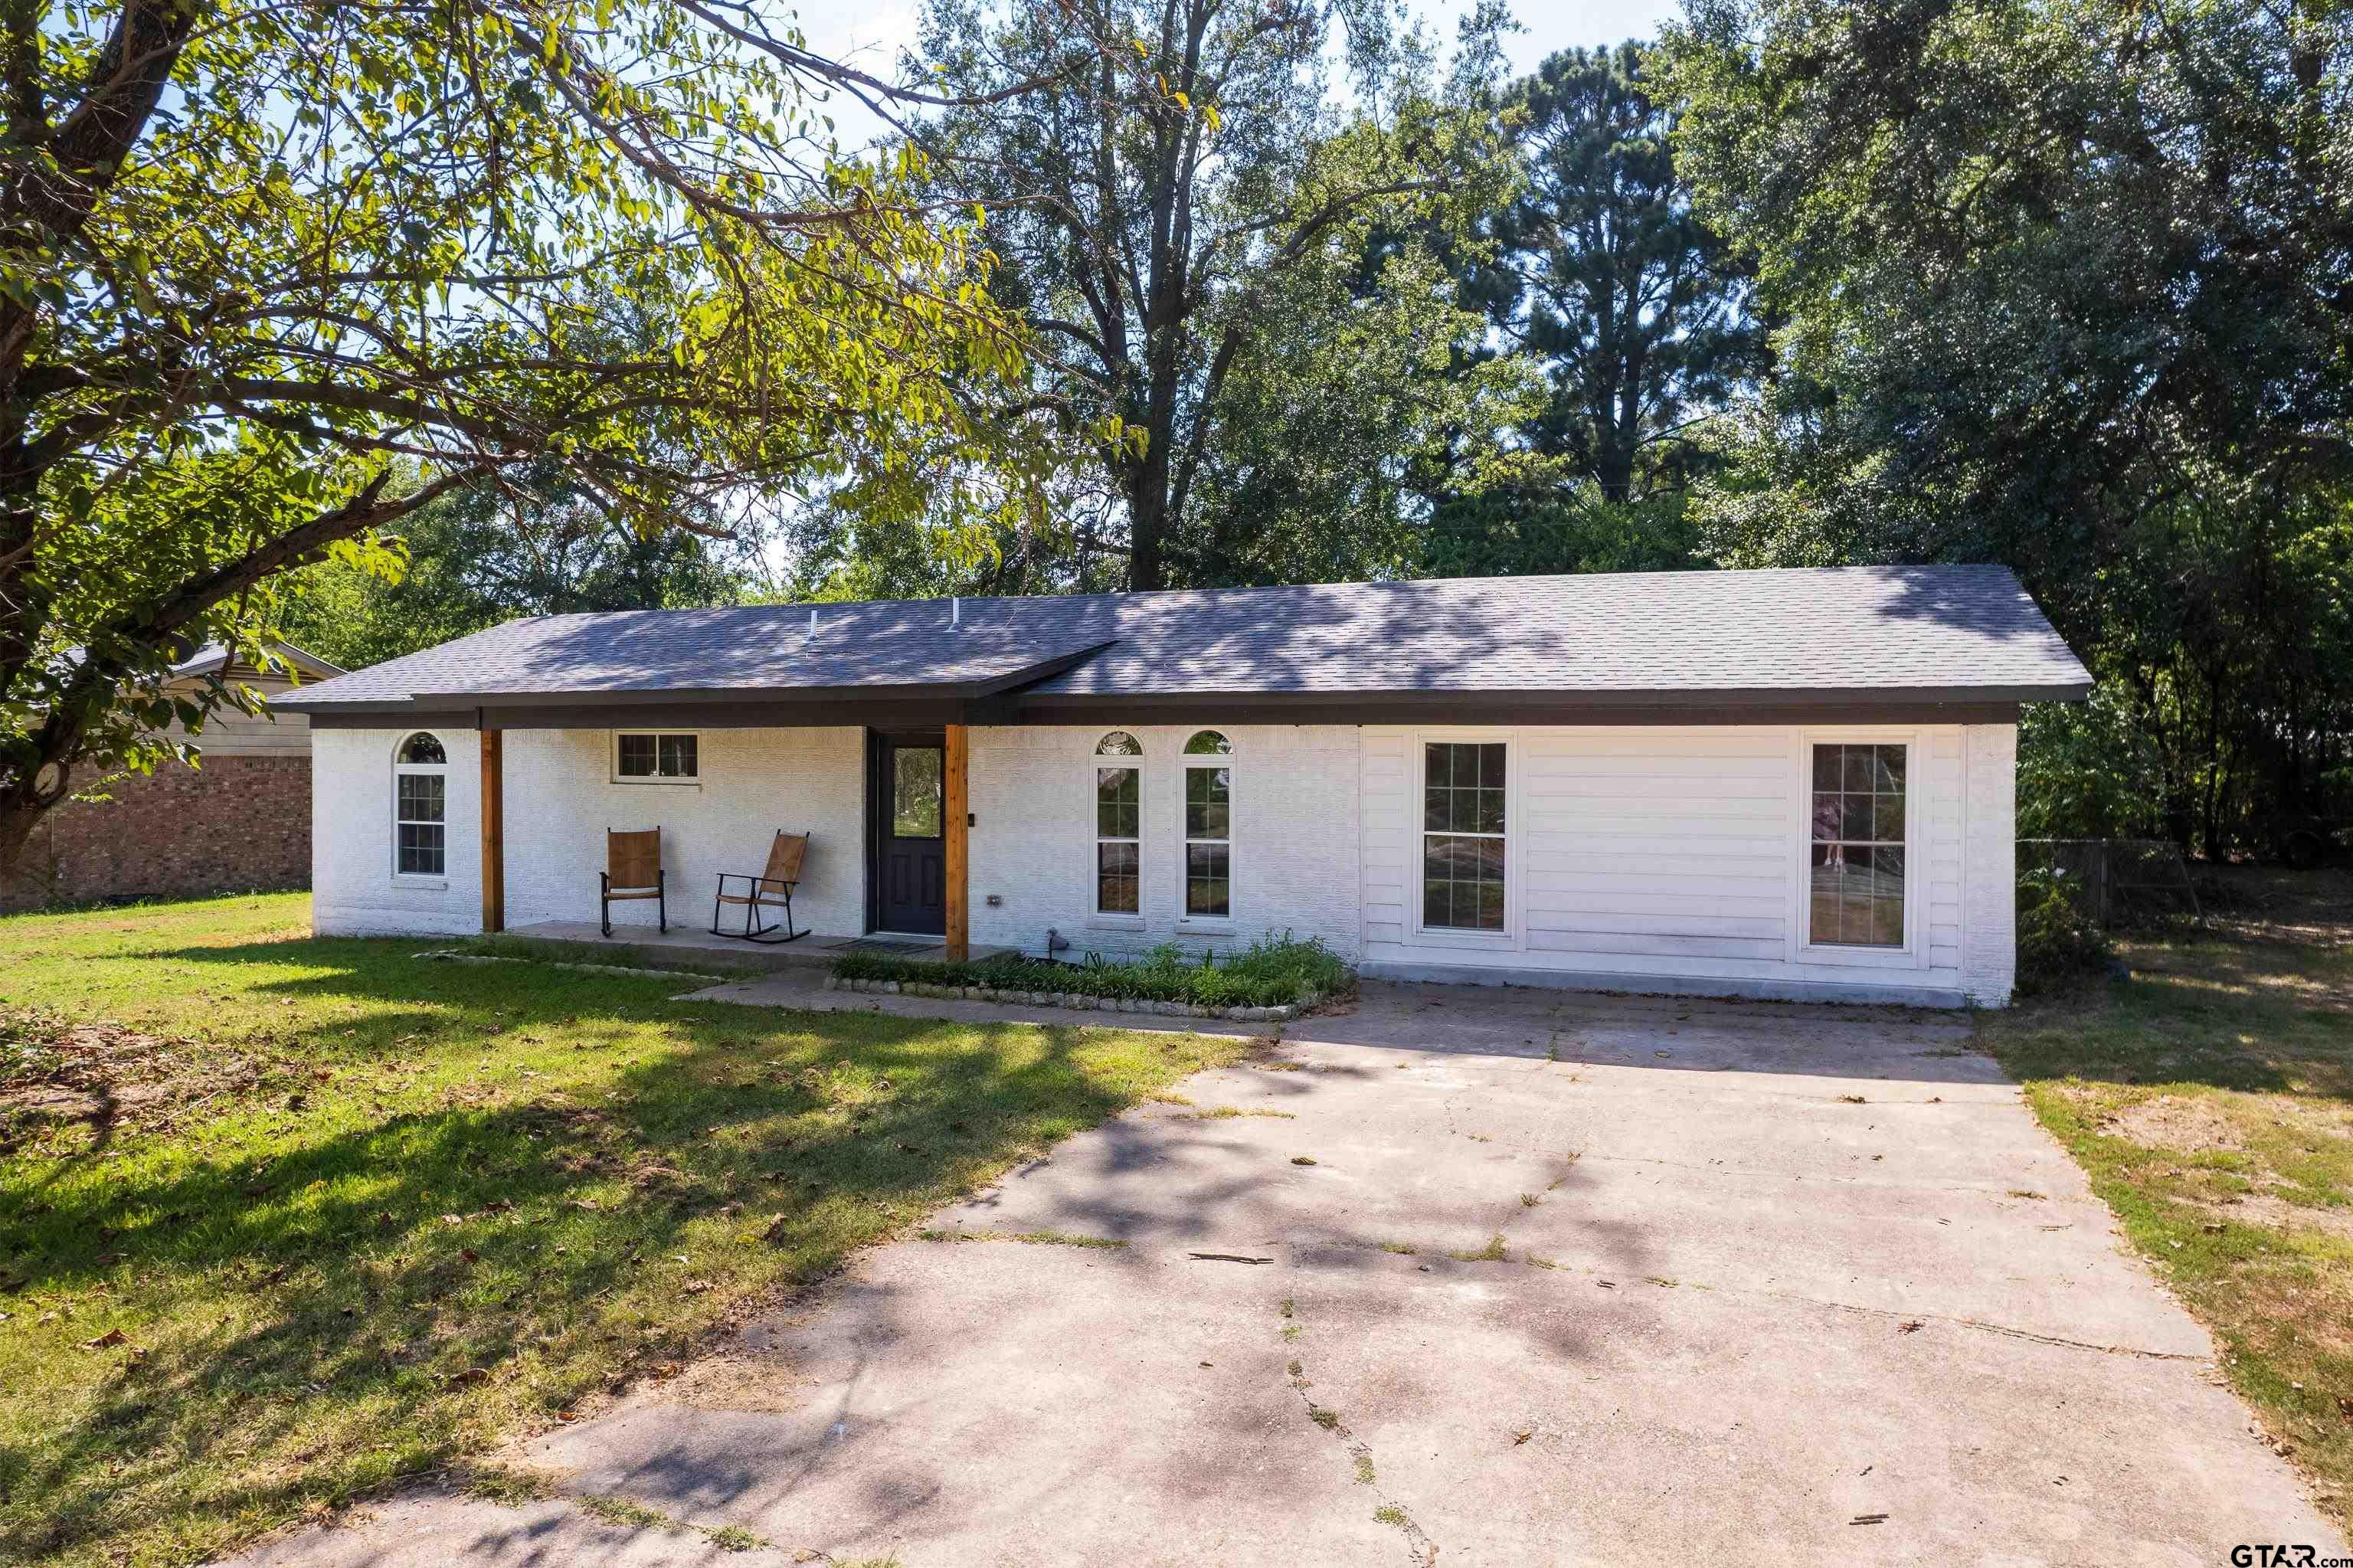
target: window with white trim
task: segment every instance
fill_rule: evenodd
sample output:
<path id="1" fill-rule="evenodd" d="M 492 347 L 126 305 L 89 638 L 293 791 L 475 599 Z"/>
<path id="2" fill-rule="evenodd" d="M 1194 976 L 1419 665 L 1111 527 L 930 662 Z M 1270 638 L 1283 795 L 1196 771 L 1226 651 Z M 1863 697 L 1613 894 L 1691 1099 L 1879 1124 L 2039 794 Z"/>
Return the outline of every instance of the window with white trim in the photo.
<path id="1" fill-rule="evenodd" d="M 447 754 L 442 743 L 433 734 L 418 732 L 406 736 L 395 755 L 396 871 L 396 874 L 440 877 L 446 874 Z"/>
<path id="2" fill-rule="evenodd" d="M 1184 747 L 1184 797 L 1185 916 L 1189 918 L 1223 918 L 1231 916 L 1231 745 L 1225 735 L 1212 730 L 1194 734 Z"/>
<path id="3" fill-rule="evenodd" d="M 1424 889 L 1422 924 L 1425 928 L 1501 933 L 1506 929 L 1505 744 L 1499 742 L 1425 742 Z"/>
<path id="4" fill-rule="evenodd" d="M 1141 744 L 1131 734 L 1114 731 L 1104 736 L 1095 748 L 1093 768 L 1095 826 L 1094 911 L 1105 915 L 1140 915 Z"/>
<path id="5" fill-rule="evenodd" d="M 616 731 L 613 777 L 616 782 L 649 783 L 691 783 L 699 781 L 699 735 L 692 732 L 649 732 Z"/>
<path id="6" fill-rule="evenodd" d="M 1810 827 L 1809 938 L 1813 944 L 1901 948 L 1905 941 L 1908 747 L 1901 743 L 1822 743 L 1811 747 L 1812 789 Z"/>

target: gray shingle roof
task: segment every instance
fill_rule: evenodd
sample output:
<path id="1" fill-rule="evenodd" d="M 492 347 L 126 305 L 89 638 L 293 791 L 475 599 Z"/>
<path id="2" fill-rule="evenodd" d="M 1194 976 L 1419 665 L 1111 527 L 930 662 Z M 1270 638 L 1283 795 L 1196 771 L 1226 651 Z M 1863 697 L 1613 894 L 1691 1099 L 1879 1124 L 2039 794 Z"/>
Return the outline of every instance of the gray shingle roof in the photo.
<path id="1" fill-rule="evenodd" d="M 813 639 L 807 605 L 561 616 L 518 621 L 302 690 L 301 706 L 519 694 L 866 691 L 877 695 L 949 688 L 966 695 L 1019 684 L 1027 696 L 1179 696 L 1189 694 L 1547 694 L 1704 698 L 1712 694 L 1981 694 L 2004 700 L 2082 695 L 2090 677 L 2007 567 L 1936 566 L 1475 578 L 1047 598 L 965 599 L 957 629 L 946 600 L 821 605 Z"/>

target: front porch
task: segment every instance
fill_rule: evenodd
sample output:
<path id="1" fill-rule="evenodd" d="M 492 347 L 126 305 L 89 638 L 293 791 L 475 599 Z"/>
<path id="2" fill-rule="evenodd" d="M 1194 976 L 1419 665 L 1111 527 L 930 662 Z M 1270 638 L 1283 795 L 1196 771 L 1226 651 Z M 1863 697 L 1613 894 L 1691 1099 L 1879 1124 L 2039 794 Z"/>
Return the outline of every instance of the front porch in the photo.
<path id="1" fill-rule="evenodd" d="M 698 728 L 596 729 L 560 724 L 479 731 L 480 930 L 606 949 L 708 955 L 714 965 L 757 969 L 831 961 L 856 948 L 913 959 L 979 959 L 1008 949 L 969 940 L 967 732 L 959 726 L 884 730 L 860 726 L 705 725 Z M 721 877 L 761 874 L 765 864 L 794 888 L 790 924 L 807 933 L 792 942 L 748 942 L 710 930 L 714 922 L 740 930 L 745 909 L 712 902 Z M 612 902 L 609 939 L 599 931 L 599 873 L 613 870 L 616 888 L 649 887 L 659 869 L 670 929 L 657 929 L 657 903 L 645 892 Z M 626 864 L 607 861 L 608 834 L 657 835 L 659 849 Z M 804 858 L 781 874 L 768 857 L 780 832 L 805 840 Z M 784 925 L 786 912 L 773 902 L 759 912 L 764 924 Z"/>
<path id="2" fill-rule="evenodd" d="M 913 960 L 945 961 L 949 955 L 944 938 L 871 934 L 858 935 L 814 931 L 790 943 L 751 942 L 715 934 L 697 926 L 674 924 L 666 931 L 641 925 L 617 925 L 612 938 L 605 938 L 596 921 L 548 920 L 508 927 L 505 934 L 515 938 L 577 944 L 586 949 L 656 952 L 670 957 L 708 953 L 713 961 L 732 968 L 773 969 L 799 964 L 828 964 L 854 950 Z M 976 961 L 1014 953 L 1010 948 L 971 944 L 968 958 Z"/>

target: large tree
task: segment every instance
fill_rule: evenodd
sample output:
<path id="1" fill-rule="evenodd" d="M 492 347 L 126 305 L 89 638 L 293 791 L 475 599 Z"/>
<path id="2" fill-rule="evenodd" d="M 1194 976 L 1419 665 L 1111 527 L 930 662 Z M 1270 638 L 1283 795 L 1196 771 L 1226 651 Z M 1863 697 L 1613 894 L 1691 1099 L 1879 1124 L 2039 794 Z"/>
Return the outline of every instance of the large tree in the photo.
<path id="1" fill-rule="evenodd" d="M 1749 314 L 1746 274 L 1724 240 L 1698 217 L 1674 163 L 1674 104 L 1653 90 L 1645 46 L 1631 41 L 1611 48 L 1557 52 L 1509 90 L 1510 117 L 1526 175 L 1518 193 L 1482 224 L 1482 247 L 1461 264 L 1464 300 L 1484 313 L 1490 333 L 1464 368 L 1493 357 L 1519 363 L 1544 380 L 1543 402 L 1511 433 L 1515 467 L 1466 493 L 1456 461 L 1431 465 L 1424 479 L 1434 503 L 1421 556 L 1425 568 L 1443 575 L 1679 568 L 1704 565 L 1684 493 L 1712 461 L 1707 425 L 1758 371 L 1764 338 Z M 1453 449 L 1476 452 L 1478 432 L 1461 432 Z"/>
<path id="2" fill-rule="evenodd" d="M 1605 502 L 1640 501 L 1685 484 L 1704 449 L 1692 439 L 1693 425 L 1719 409 L 1753 368 L 1759 335 L 1745 312 L 1746 280 L 1725 242 L 1693 212 L 1689 191 L 1674 166 L 1672 104 L 1654 93 L 1643 46 L 1630 41 L 1611 49 L 1573 49 L 1552 55 L 1514 94 L 1529 174 L 1525 188 L 1493 218 L 1495 258 L 1476 282 L 1499 334 L 1543 367 L 1552 387 L 1549 404 L 1526 433 L 1534 450 L 1560 459 Z"/>
<path id="3" fill-rule="evenodd" d="M 822 483 L 858 488 L 873 506 L 923 507 L 991 444 L 966 396 L 1020 370 L 1019 331 L 976 289 L 985 270 L 962 229 L 909 198 L 913 164 L 850 165 L 810 138 L 812 87 L 854 76 L 803 52 L 755 7 L 632 0 L 463 0 L 426 7 L 62 0 L 9 7 L 0 29 L 0 867 L 85 758 L 152 766 L 174 707 L 150 694 L 179 649 L 212 638 L 259 652 L 285 572 L 331 555 L 385 565 L 377 536 L 440 496 L 557 470 L 572 494 L 649 529 L 691 524 L 695 502 Z M 603 328 L 615 301 L 644 329 L 622 343 Z"/>
<path id="4" fill-rule="evenodd" d="M 1331 317 L 1300 341 L 1298 309 L 1415 314 L 1414 335 L 1458 332 L 1451 304 L 1403 257 L 1395 291 L 1331 286 L 1366 254 L 1375 226 L 1402 229 L 1446 210 L 1472 214 L 1503 194 L 1506 176 L 1490 103 L 1472 90 L 1497 15 L 1472 17 L 1463 72 L 1448 84 L 1388 0 L 1237 5 L 1204 0 L 929 0 L 921 46 L 924 78 L 966 104 L 902 122 L 910 143 L 926 152 L 939 188 L 987 201 L 998 298 L 1030 323 L 1044 355 L 1037 395 L 1080 428 L 1117 419 L 1125 440 L 1078 444 L 1082 466 L 1062 476 L 1061 509 L 1086 530 L 1072 554 L 1112 556 L 1119 585 L 1138 588 L 1288 569 L 1224 550 L 1204 501 L 1264 488 L 1239 447 L 1278 408 L 1303 431 L 1354 406 L 1366 420 L 1419 417 L 1406 395 L 1352 399 L 1347 386 L 1295 383 L 1306 359 L 1357 373 L 1366 362 L 1328 351 L 1348 330 Z M 1294 558 L 1328 561 L 1352 520 L 1327 519 L 1327 538 Z M 1005 97 L 1013 84 L 1043 79 L 1055 89 Z"/>
<path id="5" fill-rule="evenodd" d="M 1991 557 L 2014 564 L 2141 732 L 2161 738 L 2156 820 L 2218 852 L 2240 823 L 2317 802 L 2311 791 L 2344 768 L 2353 721 L 2353 673 L 2318 652 L 2347 645 L 2345 498 L 2353 477 L 2353 23 L 2333 0 L 1912 0 L 1860 8 L 1805 0 L 1701 0 L 1666 42 L 1671 83 L 1684 103 L 1677 150 L 1708 217 L 1756 257 L 1760 291 L 1787 320 L 1778 335 L 1786 368 L 1738 422 L 1736 472 L 1704 503 L 1712 547 L 1743 562 Z"/>

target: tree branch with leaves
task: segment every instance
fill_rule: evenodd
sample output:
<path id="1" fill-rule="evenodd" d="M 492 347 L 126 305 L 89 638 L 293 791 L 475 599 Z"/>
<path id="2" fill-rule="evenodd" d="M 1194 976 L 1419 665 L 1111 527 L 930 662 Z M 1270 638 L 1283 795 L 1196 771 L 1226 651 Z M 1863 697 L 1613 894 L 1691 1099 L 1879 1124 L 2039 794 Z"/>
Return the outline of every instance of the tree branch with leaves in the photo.
<path id="1" fill-rule="evenodd" d="M 768 498 L 849 486 L 884 511 L 956 506 L 976 521 L 1021 502 L 998 462 L 984 488 L 971 481 L 1025 416 L 999 391 L 1024 384 L 1028 333 L 985 292 L 989 263 L 968 209 L 923 194 L 921 154 L 846 161 L 817 130 L 824 92 L 858 74 L 805 50 L 754 47 L 790 26 L 751 5 L 683 7 L 662 0 L 463 0 L 430 6 L 215 5 L 197 0 L 69 0 L 0 10 L 5 140 L 0 140 L 0 870 L 84 763 L 148 768 L 171 753 L 163 727 L 251 697 L 223 688 L 183 712 L 155 694 L 177 655 L 206 640 L 262 658 L 287 573 L 330 557 L 396 572 L 400 520 L 450 493 L 560 474 L 563 488 L 645 533 L 741 514 Z M 606 325 L 617 304 L 642 329 L 619 339 Z"/>

